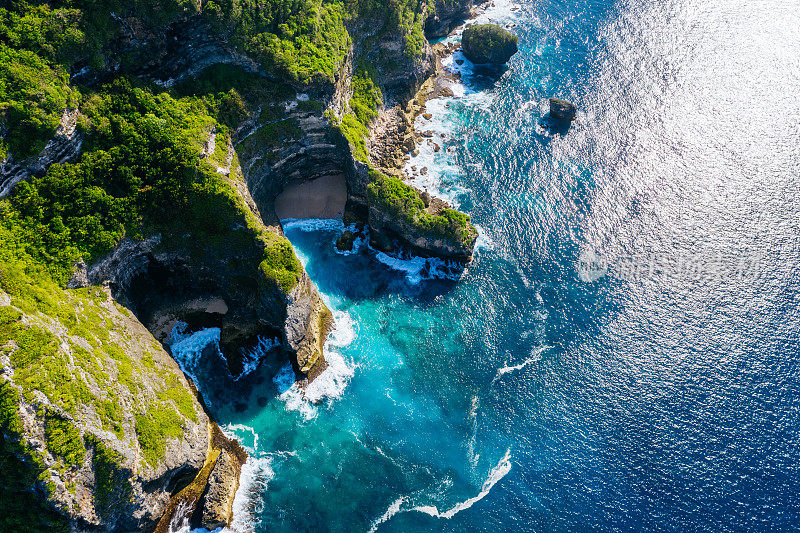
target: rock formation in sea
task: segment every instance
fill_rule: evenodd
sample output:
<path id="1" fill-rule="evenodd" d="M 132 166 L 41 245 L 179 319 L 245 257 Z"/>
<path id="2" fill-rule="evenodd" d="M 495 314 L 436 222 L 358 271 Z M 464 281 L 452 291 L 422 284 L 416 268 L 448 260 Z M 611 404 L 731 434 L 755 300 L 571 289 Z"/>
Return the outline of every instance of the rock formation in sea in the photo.
<path id="1" fill-rule="evenodd" d="M 465 57 L 474 64 L 488 64 L 501 65 L 506 63 L 517 51 L 518 38 L 500 26 L 493 24 L 475 24 L 467 27 L 462 34 L 462 48 Z"/>
<path id="2" fill-rule="evenodd" d="M 575 105 L 567 101 L 554 97 L 549 98 L 550 112 L 550 116 L 558 120 L 567 121 L 575 120 L 577 112 L 577 109 Z"/>

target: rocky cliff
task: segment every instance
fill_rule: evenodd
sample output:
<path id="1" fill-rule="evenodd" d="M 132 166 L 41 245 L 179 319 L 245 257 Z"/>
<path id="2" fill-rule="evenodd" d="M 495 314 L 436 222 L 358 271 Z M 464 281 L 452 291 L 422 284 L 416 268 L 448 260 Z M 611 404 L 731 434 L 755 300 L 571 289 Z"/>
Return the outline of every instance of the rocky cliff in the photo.
<path id="1" fill-rule="evenodd" d="M 324 180 L 345 180 L 348 217 L 371 227 L 375 247 L 469 261 L 476 234 L 467 216 L 401 182 L 392 171 L 414 145 L 409 125 L 422 108 L 417 90 L 436 69 L 436 57 L 422 34 L 448 32 L 469 9 L 469 1 L 399 2 L 389 5 L 320 3 L 311 11 L 288 6 L 279 24 L 253 0 L 227 2 L 76 0 L 68 10 L 20 1 L 0 13 L 8 23 L 0 29 L 0 124 L 0 345 L 2 500 L 0 523 L 7 529 L 165 530 L 188 504 L 193 521 L 210 528 L 228 523 L 243 453 L 223 436 L 199 403 L 190 384 L 164 348 L 178 320 L 191 328 L 220 327 L 220 345 L 232 377 L 242 371 L 241 353 L 266 337 L 277 338 L 300 378 L 314 379 L 325 367 L 323 346 L 334 320 L 282 232 L 274 202 L 286 189 Z M 385 164 L 384 153 L 394 152 L 394 166 Z"/>
<path id="2" fill-rule="evenodd" d="M 63 291 L 54 285 L 30 279 L 22 269 L 6 262 L 0 292 L 0 428 L 4 452 L 2 477 L 3 522 L 8 530 L 55 528 L 111 530 L 147 530 L 159 519 L 175 489 L 192 480 L 205 461 L 209 440 L 209 420 L 177 364 L 129 311 L 115 302 L 108 291 L 100 287 Z"/>

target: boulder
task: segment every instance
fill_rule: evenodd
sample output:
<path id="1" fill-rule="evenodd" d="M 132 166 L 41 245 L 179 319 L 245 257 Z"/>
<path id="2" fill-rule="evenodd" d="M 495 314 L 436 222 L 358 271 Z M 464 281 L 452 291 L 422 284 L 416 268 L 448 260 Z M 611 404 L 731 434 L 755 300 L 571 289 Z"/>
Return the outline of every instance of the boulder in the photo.
<path id="1" fill-rule="evenodd" d="M 340 251 L 352 251 L 354 246 L 354 242 L 357 235 L 351 231 L 346 230 L 342 234 L 336 241 L 336 248 Z"/>
<path id="2" fill-rule="evenodd" d="M 239 482 L 239 469 L 236 460 L 228 451 L 223 448 L 209 477 L 202 511 L 201 524 L 203 528 L 210 530 L 228 526 L 232 519 L 232 508 L 235 495 Z"/>
<path id="3" fill-rule="evenodd" d="M 575 105 L 567 101 L 556 98 L 549 98 L 550 108 L 550 116 L 558 120 L 571 121 L 576 118 L 577 109 Z"/>
<path id="4" fill-rule="evenodd" d="M 465 57 L 474 64 L 505 64 L 513 54 L 517 52 L 517 46 L 518 38 L 501 27 L 493 24 L 475 24 L 465 29 L 462 36 L 462 47 Z"/>

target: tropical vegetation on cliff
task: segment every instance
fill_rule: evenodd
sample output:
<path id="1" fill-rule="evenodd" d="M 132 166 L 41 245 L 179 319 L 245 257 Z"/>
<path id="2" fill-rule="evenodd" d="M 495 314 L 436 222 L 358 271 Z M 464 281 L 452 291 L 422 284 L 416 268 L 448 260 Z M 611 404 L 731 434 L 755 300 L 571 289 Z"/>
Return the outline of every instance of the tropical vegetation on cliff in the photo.
<path id="1" fill-rule="evenodd" d="M 3 172 L 20 170 L 24 175 L 0 201 L 0 501 L 0 530 L 9 531 L 69 529 L 84 501 L 101 521 L 134 503 L 134 477 L 160 470 L 171 444 L 198 434 L 206 418 L 182 373 L 132 313 L 116 302 L 107 288 L 82 286 L 80 265 L 94 263 L 126 243 L 154 242 L 153 254 L 184 254 L 198 270 L 232 272 L 222 283 L 235 284 L 259 306 L 284 305 L 276 313 L 280 325 L 290 295 L 304 274 L 290 242 L 263 223 L 246 191 L 239 155 L 255 161 L 270 148 L 297 141 L 304 134 L 297 118 L 286 115 L 285 102 L 306 89 L 316 97 L 293 102 L 302 110 L 321 116 L 324 97 L 340 79 L 355 40 L 394 35 L 407 61 L 418 57 L 425 48 L 422 26 L 433 5 L 430 1 L 320 0 L 17 0 L 0 6 L 0 161 Z M 155 82 L 140 70 L 164 44 L 166 31 L 189 21 L 252 60 L 247 69 L 229 64 L 213 65 L 176 83 Z M 449 209 L 431 215 L 413 188 L 375 172 L 368 199 L 422 232 L 453 241 L 468 240 L 472 227 L 467 216 Z M 357 58 L 351 82 L 352 97 L 329 117 L 353 147 L 354 157 L 370 166 L 365 137 L 383 102 L 375 65 Z M 52 165 L 47 155 L 51 142 L 67 124 L 75 125 L 76 154 Z M 328 328 L 329 315 L 315 315 L 319 331 Z M 93 484 L 87 490 L 79 473 L 91 469 Z M 236 134 L 249 123 L 259 123 L 246 136 Z M 364 36 L 352 32 L 369 22 Z"/>
<path id="2" fill-rule="evenodd" d="M 448 208 L 443 209 L 435 214 L 431 214 L 426 211 L 426 207 L 418 192 L 397 178 L 384 175 L 378 172 L 373 171 L 373 180 L 369 187 L 369 200 L 380 209 L 413 228 L 415 234 L 447 240 L 459 246 L 468 247 L 476 236 L 475 229 L 471 224 L 469 216 L 458 211 Z"/>

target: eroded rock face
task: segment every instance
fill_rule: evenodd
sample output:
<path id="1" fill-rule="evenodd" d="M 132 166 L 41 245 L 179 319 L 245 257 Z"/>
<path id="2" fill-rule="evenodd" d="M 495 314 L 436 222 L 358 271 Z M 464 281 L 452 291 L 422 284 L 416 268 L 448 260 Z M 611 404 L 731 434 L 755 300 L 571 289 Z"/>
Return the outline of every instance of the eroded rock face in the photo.
<path id="1" fill-rule="evenodd" d="M 209 477 L 206 492 L 203 499 L 201 525 L 205 529 L 212 530 L 230 525 L 233 516 L 232 508 L 234 499 L 239 483 L 240 468 L 236 459 L 226 450 L 222 450 Z"/>
<path id="2" fill-rule="evenodd" d="M 475 24 L 466 28 L 462 35 L 462 47 L 465 57 L 474 64 L 488 64 L 501 65 L 507 62 L 517 51 L 517 37 L 499 26 L 492 24 Z"/>
<path id="3" fill-rule="evenodd" d="M 429 39 L 445 37 L 468 18 L 473 4 L 472 0 L 462 1 L 440 0 L 436 0 L 434 6 L 434 11 L 427 19 L 425 25 L 425 34 Z"/>
<path id="4" fill-rule="evenodd" d="M 24 161 L 15 162 L 13 158 L 0 162 L 0 198 L 8 195 L 16 184 L 34 174 L 44 173 L 52 164 L 69 162 L 75 160 L 80 153 L 83 139 L 77 129 L 77 124 L 80 114 L 77 109 L 65 109 L 59 123 L 54 136 L 38 156 Z"/>
<path id="5" fill-rule="evenodd" d="M 177 364 L 136 318 L 113 300 L 108 292 L 96 287 L 84 291 L 52 293 L 64 309 L 80 309 L 76 325 L 67 323 L 59 317 L 22 313 L 16 331 L 35 331 L 37 336 L 52 336 L 55 349 L 49 356 L 51 363 L 23 363 L 14 355 L 24 341 L 13 332 L 11 338 L 0 339 L 9 356 L 0 357 L 0 378 L 4 400 L 12 399 L 18 411 L 3 421 L 4 454 L 10 451 L 29 464 L 43 470 L 31 489 L 42 494 L 44 503 L 76 530 L 111 531 L 140 531 L 150 529 L 162 514 L 175 487 L 193 478 L 203 465 L 209 445 L 208 418 Z M 37 378 L 52 372 L 62 372 L 69 376 L 70 383 L 56 382 L 45 388 L 34 384 Z M 0 309 L 7 317 L 19 312 L 6 298 L 0 298 Z"/>
<path id="6" fill-rule="evenodd" d="M 324 342 L 333 325 L 333 318 L 331 313 L 324 304 L 315 286 L 305 272 L 300 281 L 290 294 L 287 307 L 287 316 L 284 328 L 288 344 L 296 355 L 297 370 L 304 374 L 311 372 L 313 367 L 319 363 L 324 363 L 323 348 Z"/>
<path id="7" fill-rule="evenodd" d="M 370 204 L 369 211 L 369 219 L 371 243 L 374 248 L 390 253 L 394 253 L 409 250 L 416 255 L 425 256 L 432 256 L 465 264 L 471 261 L 477 233 L 470 224 L 472 234 L 462 242 L 456 242 L 423 232 L 407 223 L 403 220 Z M 435 204 L 444 204 L 440 199 L 434 199 Z M 445 206 L 437 205 L 438 209 Z"/>
<path id="8" fill-rule="evenodd" d="M 567 101 L 553 97 L 549 99 L 551 117 L 558 120 L 567 121 L 575 120 L 577 112 L 577 109 L 575 105 Z"/>

